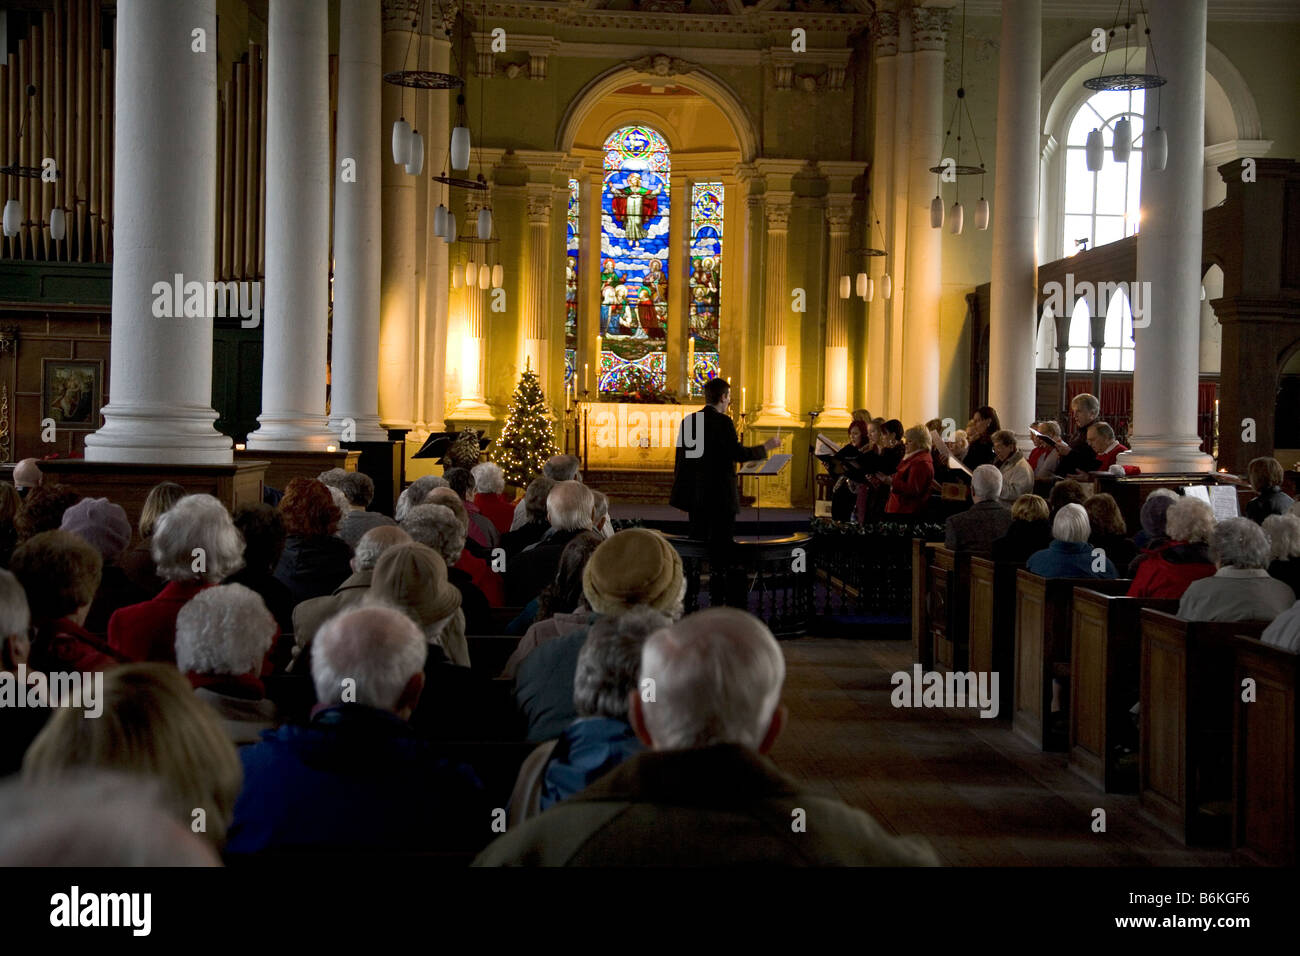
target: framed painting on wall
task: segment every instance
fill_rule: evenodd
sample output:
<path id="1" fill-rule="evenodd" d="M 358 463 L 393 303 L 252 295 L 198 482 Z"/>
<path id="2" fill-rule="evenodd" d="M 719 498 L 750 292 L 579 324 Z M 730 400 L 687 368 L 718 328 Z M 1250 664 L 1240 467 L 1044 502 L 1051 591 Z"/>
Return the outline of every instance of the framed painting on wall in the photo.
<path id="1" fill-rule="evenodd" d="M 41 419 L 53 419 L 57 427 L 72 429 L 93 430 L 99 427 L 103 380 L 103 360 L 77 360 L 46 357 L 42 359 L 42 386 Z"/>

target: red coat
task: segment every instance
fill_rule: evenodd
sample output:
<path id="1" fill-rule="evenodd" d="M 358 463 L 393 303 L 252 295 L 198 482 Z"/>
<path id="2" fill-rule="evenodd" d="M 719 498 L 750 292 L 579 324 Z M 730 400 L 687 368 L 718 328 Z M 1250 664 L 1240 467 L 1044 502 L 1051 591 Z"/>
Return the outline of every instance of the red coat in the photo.
<path id="1" fill-rule="evenodd" d="M 922 512 L 929 502 L 934 474 L 932 458 L 928 452 L 923 451 L 904 458 L 893 477 L 889 499 L 885 509 L 886 513 L 914 514 Z"/>
<path id="2" fill-rule="evenodd" d="M 176 619 L 182 607 L 201 590 L 211 586 L 206 583 L 169 581 L 155 599 L 120 609 L 109 619 L 107 637 L 109 645 L 133 661 L 175 662 Z"/>
<path id="3" fill-rule="evenodd" d="M 1166 559 L 1162 552 L 1175 545 L 1169 545 L 1152 553 L 1139 564 L 1126 596 L 1179 600 L 1194 581 L 1216 574 L 1215 564 L 1201 561 L 1173 562 Z"/>
<path id="4" fill-rule="evenodd" d="M 95 672 L 108 670 L 128 661 L 126 657 L 113 650 L 101 638 L 90 633 L 66 617 L 38 628 L 36 637 L 32 644 L 29 664 L 31 669 L 45 673 L 58 672 Z"/>
<path id="5" fill-rule="evenodd" d="M 510 530 L 514 515 L 515 503 L 503 493 L 477 493 L 474 498 L 474 503 L 479 509 L 482 514 L 488 517 L 501 535 L 507 534 Z"/>
<path id="6" fill-rule="evenodd" d="M 1099 463 L 1096 470 L 1101 471 L 1107 471 L 1116 461 L 1118 455 L 1129 450 L 1128 448 L 1120 443 L 1116 443 L 1114 447 L 1108 451 L 1098 456 Z"/>
<path id="7" fill-rule="evenodd" d="M 504 586 L 500 575 L 492 570 L 485 560 L 470 554 L 469 550 L 464 550 L 455 565 L 470 575 L 473 583 L 483 593 L 491 607 L 502 607 L 504 603 Z"/>

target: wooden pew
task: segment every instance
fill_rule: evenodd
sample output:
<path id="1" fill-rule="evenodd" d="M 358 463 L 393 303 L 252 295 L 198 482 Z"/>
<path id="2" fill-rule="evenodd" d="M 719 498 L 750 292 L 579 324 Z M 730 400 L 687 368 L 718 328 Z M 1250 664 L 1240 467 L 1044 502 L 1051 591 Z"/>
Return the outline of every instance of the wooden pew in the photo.
<path id="1" fill-rule="evenodd" d="M 519 644 L 520 637 L 511 635 L 467 635 L 466 639 L 470 658 L 471 670 L 482 673 L 490 678 L 495 678 L 500 674 L 510 656 Z"/>
<path id="2" fill-rule="evenodd" d="M 1016 572 L 1023 566 L 1014 562 L 997 562 L 981 557 L 971 557 L 969 564 L 969 589 L 968 648 L 969 669 L 975 672 L 999 672 L 999 717 L 1009 719 L 1013 711 Z"/>
<path id="3" fill-rule="evenodd" d="M 1052 732 L 1051 700 L 1053 679 L 1068 683 L 1070 656 L 1070 633 L 1074 587 L 1079 586 L 1122 595 L 1132 582 L 1124 579 L 1112 580 L 1089 578 L 1044 578 L 1020 568 L 1016 576 L 1015 623 L 1015 688 L 1013 710 L 1013 730 L 1039 748 L 1046 750 L 1065 750 L 1068 745 L 1068 732 L 1063 725 L 1057 733 Z M 1062 687 L 1061 701 L 1063 710 L 1068 707 L 1068 688 Z"/>
<path id="4" fill-rule="evenodd" d="M 921 664 L 924 670 L 929 670 L 933 663 L 933 645 L 930 633 L 929 614 L 929 568 L 933 552 L 938 545 L 926 542 L 924 538 L 914 537 L 912 543 L 911 635 L 914 661 Z"/>
<path id="5" fill-rule="evenodd" d="M 1141 609 L 1141 667 L 1139 767 L 1139 798 L 1144 816 L 1187 845 L 1227 845 L 1231 836 L 1233 701 L 1240 695 L 1234 684 L 1234 635 L 1258 636 L 1269 622 L 1188 622 L 1158 610 Z"/>
<path id="6" fill-rule="evenodd" d="M 1139 697 L 1141 653 L 1139 611 L 1147 607 L 1170 613 L 1177 612 L 1178 600 L 1137 598 L 1108 594 L 1090 587 L 1075 587 L 1073 598 L 1069 700 L 1069 767 L 1105 792 L 1136 792 L 1138 783 L 1136 753 L 1121 763 L 1115 747 L 1128 739 L 1136 752 L 1137 739 L 1130 710 Z"/>
<path id="7" fill-rule="evenodd" d="M 933 649 L 932 658 L 934 666 L 940 671 L 967 670 L 967 632 L 969 624 L 969 588 L 970 554 L 954 552 L 945 547 L 937 547 L 933 552 L 929 570 L 930 599 L 929 610 L 929 624 Z"/>
<path id="8" fill-rule="evenodd" d="M 1252 864 L 1296 866 L 1296 835 L 1300 825 L 1296 800 L 1297 746 L 1300 741 L 1300 709 L 1297 705 L 1297 689 L 1300 684 L 1300 655 L 1261 642 L 1251 637 L 1239 636 L 1232 639 L 1235 656 L 1234 677 L 1233 792 L 1234 814 L 1234 847 L 1238 856 Z M 1255 680 L 1255 701 L 1242 701 L 1242 683 L 1247 677 Z"/>

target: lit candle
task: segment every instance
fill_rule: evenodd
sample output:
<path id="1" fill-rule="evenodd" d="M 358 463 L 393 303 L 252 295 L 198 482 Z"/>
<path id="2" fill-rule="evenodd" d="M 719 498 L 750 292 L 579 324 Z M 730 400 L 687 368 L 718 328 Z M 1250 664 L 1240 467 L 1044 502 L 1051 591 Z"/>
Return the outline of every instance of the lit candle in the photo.
<path id="1" fill-rule="evenodd" d="M 589 363 L 584 363 L 584 391 L 590 391 L 589 367 Z"/>
<path id="2" fill-rule="evenodd" d="M 746 395 L 746 391 L 745 387 L 742 387 L 742 399 L 741 412 L 743 413 L 747 406 Z"/>
<path id="3" fill-rule="evenodd" d="M 694 342 L 693 336 L 688 338 L 687 374 L 689 379 L 693 381 L 694 365 Z"/>
<path id="4" fill-rule="evenodd" d="M 602 336 L 597 334 L 596 341 L 596 348 L 595 353 L 599 363 L 602 347 Z"/>

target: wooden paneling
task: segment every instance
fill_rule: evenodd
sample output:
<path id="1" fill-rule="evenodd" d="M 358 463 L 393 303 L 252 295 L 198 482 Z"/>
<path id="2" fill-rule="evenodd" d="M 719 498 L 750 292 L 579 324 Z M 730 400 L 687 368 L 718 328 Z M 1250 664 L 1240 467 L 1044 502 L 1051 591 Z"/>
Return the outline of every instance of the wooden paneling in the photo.
<path id="1" fill-rule="evenodd" d="M 951 551 L 944 546 L 934 549 L 930 570 L 930 589 L 929 624 L 933 647 L 934 666 L 940 670 L 965 670 L 968 655 L 967 642 L 967 631 L 969 623 L 969 591 L 970 555 Z"/>
<path id="2" fill-rule="evenodd" d="M 1300 655 L 1262 643 L 1250 637 L 1234 638 L 1235 663 L 1234 768 L 1234 847 L 1245 860 L 1258 864 L 1293 866 L 1297 863 L 1296 836 L 1298 825 L 1296 796 L 1297 746 L 1300 741 L 1300 710 L 1297 706 L 1297 692 L 1300 681 Z M 1255 682 L 1255 700 L 1243 702 L 1241 689 L 1247 677 Z"/>
<path id="3" fill-rule="evenodd" d="M 1020 565 L 1010 562 L 998 562 L 973 556 L 970 560 L 969 583 L 969 618 L 968 629 L 969 667 L 973 672 L 999 673 L 999 715 L 1009 719 L 1013 712 L 1015 643 L 1016 573 Z"/>
<path id="4" fill-rule="evenodd" d="M 921 538 L 912 538 L 912 551 L 911 632 L 913 652 L 913 660 L 922 665 L 925 670 L 933 664 L 933 646 L 930 634 L 929 621 L 929 566 L 934 547 Z"/>

